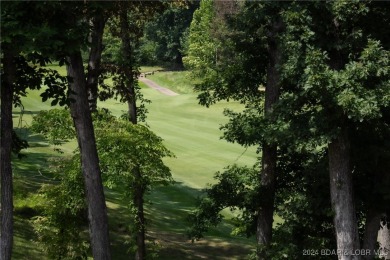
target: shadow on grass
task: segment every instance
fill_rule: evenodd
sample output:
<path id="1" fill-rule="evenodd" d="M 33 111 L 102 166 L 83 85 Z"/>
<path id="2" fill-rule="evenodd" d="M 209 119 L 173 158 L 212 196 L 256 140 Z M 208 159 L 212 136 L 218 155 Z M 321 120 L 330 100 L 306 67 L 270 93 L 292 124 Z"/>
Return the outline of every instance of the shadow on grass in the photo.
<path id="1" fill-rule="evenodd" d="M 13 114 L 13 119 L 17 119 L 19 121 L 13 121 L 15 122 L 14 127 L 28 126 L 30 121 L 31 119 L 32 118 L 40 112 L 40 111 L 21 110 L 16 111 L 15 109 L 12 114 Z M 26 118 L 23 117 L 26 116 Z"/>
<path id="2" fill-rule="evenodd" d="M 130 234 L 130 230 L 128 224 L 131 220 L 131 216 L 127 207 L 124 199 L 121 198 L 123 193 L 115 189 L 105 189 L 106 202 L 107 206 L 107 211 L 109 220 L 110 238 L 111 243 L 112 259 L 116 259 L 120 260 L 131 259 L 129 251 L 130 246 L 128 243 L 131 239 Z"/>
<path id="3" fill-rule="evenodd" d="M 29 147 L 29 148 L 40 147 L 49 147 L 50 145 L 48 144 L 46 139 L 40 134 L 36 134 L 32 132 L 29 128 L 23 127 L 15 127 L 14 129 L 17 135 L 22 139 L 28 141 Z"/>
<path id="4" fill-rule="evenodd" d="M 157 259 L 244 259 L 254 248 L 253 241 L 240 238 L 230 237 L 231 225 L 224 221 L 218 228 L 214 229 L 200 242 L 193 243 L 186 237 L 186 231 L 188 227 L 187 216 L 194 208 L 196 203 L 196 197 L 200 195 L 200 190 L 189 187 L 181 183 L 177 182 L 169 186 L 156 186 L 151 193 L 146 196 L 146 200 L 151 202 L 145 204 L 145 211 L 148 222 L 147 235 L 148 245 L 156 245 L 159 250 Z M 20 129 L 30 144 L 30 148 L 24 153 L 28 156 L 20 160 L 14 159 L 13 163 L 15 180 L 15 201 L 27 208 L 16 209 L 15 222 L 15 245 L 13 259 L 46 259 L 35 243 L 36 237 L 33 231 L 33 227 L 30 222 L 30 218 L 39 212 L 29 209 L 28 201 L 32 194 L 36 193 L 43 183 L 52 183 L 52 177 L 49 172 L 47 159 L 59 154 L 50 152 L 50 148 L 46 147 L 44 138 L 39 135 L 34 135 L 26 129 Z M 112 255 L 113 259 L 119 260 L 126 259 L 132 259 L 133 255 L 129 252 L 131 236 L 128 224 L 132 217 L 127 207 L 127 202 L 122 199 L 122 191 L 105 189 L 108 209 Z"/>
<path id="5" fill-rule="evenodd" d="M 187 217 L 191 210 L 193 210 L 196 204 L 196 198 L 201 194 L 200 190 L 186 186 L 181 182 L 175 182 L 174 184 L 166 186 L 157 186 L 152 192 L 146 196 L 146 200 L 150 202 L 146 209 L 146 216 L 150 219 L 149 224 L 152 228 L 156 228 L 162 231 L 172 231 L 184 234 L 188 226 L 187 223 Z"/>
<path id="6" fill-rule="evenodd" d="M 189 227 L 191 223 L 188 222 L 188 214 L 195 209 L 196 203 L 196 198 L 201 195 L 201 190 L 192 188 L 187 186 L 182 183 L 177 182 L 172 186 L 158 187 L 149 197 L 152 201 L 152 203 L 147 212 L 151 219 L 150 227 L 151 233 L 151 238 L 163 247 L 159 251 L 159 259 L 245 259 L 253 248 L 253 241 L 245 238 L 231 236 L 230 234 L 233 227 L 225 220 L 215 228 L 211 228 L 209 232 L 205 234 L 205 238 L 198 242 L 192 243 L 188 237 L 186 231 Z M 154 203 L 153 201 L 159 201 Z"/>
<path id="7" fill-rule="evenodd" d="M 25 110 L 21 111 L 13 111 L 13 115 L 17 115 L 18 116 L 22 114 L 23 115 L 35 115 L 39 113 L 41 111 L 32 111 L 28 110 Z"/>
<path id="8" fill-rule="evenodd" d="M 29 220 L 21 216 L 15 215 L 14 222 L 14 245 L 12 259 L 27 260 L 42 260 L 47 259 L 44 254 L 37 245 L 34 241 L 36 241 L 36 235 L 34 234 L 33 227 Z"/>
<path id="9" fill-rule="evenodd" d="M 192 243 L 192 242 L 168 233 L 158 233 L 155 238 L 161 246 L 158 259 L 166 260 L 177 259 L 230 259 L 247 259 L 249 254 L 251 254 L 254 248 L 249 242 L 248 245 L 227 242 L 222 239 L 214 239 L 206 238 L 200 241 Z"/>
<path id="10" fill-rule="evenodd" d="M 186 231 L 190 224 L 187 220 L 188 214 L 195 208 L 197 196 L 201 194 L 200 190 L 186 186 L 182 183 L 177 182 L 171 185 L 155 187 L 151 193 L 146 196 L 145 212 L 147 220 L 147 244 L 149 245 L 148 254 L 157 249 L 158 253 L 158 259 L 245 259 L 251 252 L 254 248 L 254 241 L 246 238 L 232 237 L 230 234 L 232 226 L 224 220 L 218 227 L 213 229 L 207 234 L 204 239 L 198 242 L 192 243 L 187 236 Z M 129 252 L 130 244 L 126 244 L 126 241 L 130 241 L 130 231 L 126 223 L 129 223 L 131 216 L 124 200 L 121 200 L 121 191 L 106 190 L 106 195 L 110 226 L 110 230 L 113 254 L 113 259 L 128 259 L 133 256 Z"/>
<path id="11" fill-rule="evenodd" d="M 12 162 L 16 186 L 22 189 L 25 189 L 30 192 L 35 192 L 43 183 L 51 183 L 53 175 L 50 173 L 48 159 L 60 156 L 54 150 L 48 153 L 49 145 L 42 135 L 32 133 L 28 128 L 15 128 L 16 133 L 20 135 L 20 137 L 26 140 L 30 147 L 21 151 L 25 156 L 19 159 L 14 157 Z M 16 194 L 19 190 L 15 190 Z"/>
<path id="12" fill-rule="evenodd" d="M 14 240 L 13 259 L 18 259 L 39 260 L 46 259 L 44 254 L 36 244 L 37 239 L 31 222 L 31 218 L 39 215 L 39 210 L 36 206 L 38 202 L 34 196 L 44 183 L 53 183 L 53 175 L 48 171 L 49 166 L 48 159 L 59 155 L 55 153 L 49 153 L 45 139 L 41 135 L 32 134 L 28 128 L 15 128 L 16 132 L 24 139 L 28 141 L 29 145 L 28 149 L 21 151 L 25 156 L 20 159 L 13 157 L 12 161 L 14 180 Z"/>

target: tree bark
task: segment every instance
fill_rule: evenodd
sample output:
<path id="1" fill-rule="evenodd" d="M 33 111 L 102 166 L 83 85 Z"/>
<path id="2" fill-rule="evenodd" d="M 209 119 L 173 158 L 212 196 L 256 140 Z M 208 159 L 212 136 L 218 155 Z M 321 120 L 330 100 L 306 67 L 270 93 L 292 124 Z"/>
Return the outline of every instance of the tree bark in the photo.
<path id="1" fill-rule="evenodd" d="M 138 167 L 137 169 L 134 170 L 135 177 L 135 184 L 133 188 L 134 190 L 134 195 L 133 202 L 136 207 L 136 229 L 137 231 L 136 236 L 136 240 L 137 250 L 135 256 L 135 260 L 142 260 L 146 259 L 145 233 L 145 227 L 144 206 L 144 202 L 143 198 L 145 189 L 142 183 L 142 177 Z"/>
<path id="2" fill-rule="evenodd" d="M 129 35 L 130 31 L 128 17 L 126 10 L 122 9 L 120 16 L 122 52 L 126 62 L 121 66 L 126 77 L 126 97 L 128 105 L 128 111 L 129 121 L 136 125 L 138 121 L 137 114 L 136 100 L 135 83 L 133 68 L 133 58 L 131 46 L 131 40 Z M 143 198 L 145 189 L 142 183 L 142 176 L 139 168 L 137 168 L 133 171 L 134 177 L 133 193 L 134 191 L 133 201 L 136 211 L 136 219 L 135 228 L 136 232 L 135 237 L 137 248 L 135 255 L 135 260 L 142 260 L 146 259 L 145 232 L 144 202 Z"/>
<path id="3" fill-rule="evenodd" d="M 93 256 L 95 260 L 107 260 L 111 259 L 110 250 L 107 213 L 98 156 L 96 146 L 91 114 L 89 110 L 85 77 L 82 59 L 80 51 L 76 51 L 69 55 L 68 60 L 67 72 L 70 79 L 70 88 L 71 92 L 70 97 L 72 99 L 70 107 L 72 116 L 76 130 L 81 157 L 82 168 L 84 177 L 87 203 L 91 243 Z"/>
<path id="4" fill-rule="evenodd" d="M 133 124 L 137 124 L 137 117 L 136 96 L 134 84 L 135 83 L 133 69 L 133 60 L 131 46 L 131 42 L 129 34 L 130 32 L 128 17 L 126 9 L 122 9 L 120 16 L 121 35 L 122 47 L 122 53 L 125 61 L 122 67 L 124 73 L 126 77 L 125 84 L 126 94 L 126 98 L 128 105 L 128 113 L 129 119 Z"/>
<path id="5" fill-rule="evenodd" d="M 340 134 L 328 144 L 329 162 L 330 186 L 332 208 L 334 213 L 334 223 L 336 234 L 337 248 L 340 253 L 338 255 L 338 259 L 345 260 L 356 259 L 360 259 L 360 255 L 352 255 L 355 251 L 360 249 L 359 238 L 354 200 L 353 190 L 352 173 L 350 165 L 350 145 L 346 125 L 342 126 Z"/>
<path id="6" fill-rule="evenodd" d="M 127 11 L 123 9 L 120 15 L 121 36 L 122 46 L 122 53 L 125 60 L 124 64 L 121 65 L 126 78 L 125 82 L 126 98 L 128 105 L 128 111 L 129 121 L 137 125 L 137 119 L 136 96 L 134 85 L 134 76 L 133 72 L 131 42 L 129 35 L 130 32 Z M 134 177 L 133 193 L 134 191 L 133 201 L 136 211 L 136 219 L 135 228 L 136 232 L 135 237 L 137 248 L 135 255 L 135 260 L 141 260 L 146 259 L 145 234 L 144 199 L 143 201 L 144 191 L 142 183 L 142 177 L 138 167 L 133 171 Z"/>
<path id="7" fill-rule="evenodd" d="M 137 115 L 135 83 L 133 68 L 133 57 L 132 53 L 131 40 L 129 35 L 130 31 L 128 17 L 126 9 L 122 9 L 120 13 L 120 18 L 122 53 L 124 61 L 121 65 L 121 69 L 125 76 L 124 86 L 125 96 L 128 106 L 128 116 L 130 123 L 137 124 L 138 120 Z M 143 198 L 144 194 L 144 188 L 142 182 L 142 178 L 139 167 L 133 171 L 134 177 L 133 192 L 133 203 L 136 209 L 136 217 L 135 228 L 136 232 L 135 237 L 135 241 L 137 248 L 135 254 L 135 260 L 141 260 L 146 259 L 145 232 L 144 202 Z"/>
<path id="8" fill-rule="evenodd" d="M 106 21 L 102 10 L 93 17 L 91 22 L 92 24 L 92 31 L 90 37 L 90 41 L 91 45 L 88 66 L 87 84 L 88 94 L 88 98 L 89 106 L 91 111 L 97 111 L 98 83 L 98 78 L 100 74 L 101 54 L 103 50 L 103 35 L 105 23 Z"/>
<path id="9" fill-rule="evenodd" d="M 14 61 L 14 56 L 11 50 L 3 46 L 3 66 L 4 72 L 2 81 L 1 92 L 1 160 L 0 174 L 1 176 L 1 224 L 0 247 L 0 260 L 11 260 L 13 242 L 13 182 L 11 161 L 12 143 L 12 132 L 13 128 L 12 113 L 12 109 L 13 91 L 16 74 L 16 65 Z"/>
<path id="10" fill-rule="evenodd" d="M 266 252 L 267 248 L 271 242 L 272 236 L 272 231 L 274 208 L 275 190 L 277 155 L 277 144 L 271 144 L 263 143 L 262 156 L 262 169 L 259 176 L 260 186 L 260 193 L 259 208 L 258 212 L 256 237 L 259 248 L 257 255 L 259 259 L 267 259 Z M 265 94 L 265 116 L 268 117 L 272 115 L 272 106 L 279 100 L 279 87 L 280 75 L 278 69 L 280 62 L 281 55 L 277 37 L 283 26 L 279 17 L 274 23 L 271 29 L 268 40 L 268 47 L 269 63 L 267 73 L 267 80 Z"/>
<path id="11" fill-rule="evenodd" d="M 378 233 L 379 251 L 381 259 L 385 259 L 386 260 L 390 259 L 390 225 L 388 215 L 386 217 L 385 215 L 386 223 L 384 224 L 381 223 L 380 229 Z"/>
<path id="12" fill-rule="evenodd" d="M 272 235 L 273 216 L 274 210 L 275 187 L 276 171 L 276 162 L 277 158 L 276 154 L 277 148 L 275 145 L 271 146 L 264 143 L 262 153 L 262 170 L 260 178 L 261 191 L 260 194 L 260 204 L 257 221 L 257 242 L 260 247 L 259 249 L 258 256 L 259 259 L 267 259 L 266 252 L 266 247 L 271 243 Z"/>
<path id="13" fill-rule="evenodd" d="M 372 260 L 375 258 L 375 254 L 376 244 L 378 236 L 378 232 L 380 228 L 380 225 L 382 214 L 373 208 L 372 208 L 368 210 L 368 211 L 366 219 L 364 236 L 363 241 L 363 245 L 362 249 L 368 254 L 364 256 L 364 260 Z"/>

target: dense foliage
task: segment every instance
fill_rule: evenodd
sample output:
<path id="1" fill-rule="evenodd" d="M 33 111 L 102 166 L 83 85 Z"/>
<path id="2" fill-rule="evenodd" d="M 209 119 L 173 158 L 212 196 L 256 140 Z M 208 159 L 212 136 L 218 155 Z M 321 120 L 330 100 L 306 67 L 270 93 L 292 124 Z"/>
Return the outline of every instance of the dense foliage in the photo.
<path id="1" fill-rule="evenodd" d="M 149 65 L 161 64 L 166 63 L 170 63 L 179 68 L 181 68 L 183 64 L 182 57 L 185 55 L 189 26 L 191 22 L 193 14 L 198 5 L 197 1 L 189 2 L 186 7 L 174 6 L 168 8 L 161 14 L 156 16 L 149 22 L 145 25 L 145 34 L 141 40 L 140 53 L 140 57 L 142 64 Z"/>
<path id="2" fill-rule="evenodd" d="M 34 217 L 33 223 L 35 231 L 38 237 L 38 245 L 42 247 L 50 259 L 87 259 L 89 252 L 89 243 L 87 237 L 87 206 L 85 202 L 84 185 L 81 172 L 81 167 L 78 153 L 72 157 L 67 159 L 54 159 L 52 162 L 51 170 L 55 175 L 55 181 L 60 182 L 57 184 L 47 184 L 41 187 L 39 194 L 42 198 L 41 215 Z"/>
<path id="3" fill-rule="evenodd" d="M 140 64 L 174 63 L 176 69 L 184 66 L 192 72 L 200 105 L 209 106 L 223 100 L 239 101 L 245 107 L 240 111 L 224 110 L 229 122 L 221 126 L 224 140 L 245 146 L 257 146 L 260 160 L 253 166 L 230 165 L 215 175 L 216 183 L 208 187 L 200 198 L 198 207 L 190 215 L 189 235 L 194 240 L 202 238 L 209 228 L 219 224 L 223 218 L 220 211 L 229 207 L 234 213 L 235 235 L 256 236 L 258 248 L 255 257 L 259 259 L 301 259 L 312 255 L 301 255 L 308 249 L 318 252 L 322 249 L 336 248 L 342 251 L 377 249 L 376 238 L 380 222 L 385 223 L 390 213 L 390 31 L 390 6 L 387 2 L 363 1 L 288 2 L 266 1 L 177 1 L 173 3 L 140 1 L 35 2 L 5 2 L 1 4 L 1 86 L 1 121 L 2 147 L 1 176 L 2 208 L 1 259 L 10 260 L 12 248 L 12 221 L 13 217 L 11 152 L 18 154 L 29 145 L 12 130 L 12 106 L 24 108 L 21 99 L 30 90 L 41 90 L 42 101 L 51 100 L 51 106 L 59 105 L 67 108 L 40 112 L 34 117 L 31 130 L 42 135 L 56 147 L 76 137 L 79 145 L 72 157 L 53 161 L 51 170 L 55 177 L 52 184 L 43 185 L 40 195 L 45 203 L 41 205 L 41 215 L 34 219 L 35 229 L 41 246 L 51 259 L 85 259 L 92 249 L 95 258 L 110 259 L 106 210 L 102 181 L 109 188 L 121 191 L 132 218 L 130 222 L 135 247 L 144 244 L 145 226 L 143 211 L 144 195 L 156 185 L 171 183 L 172 177 L 162 158 L 174 156 L 163 144 L 163 140 L 137 121 L 145 121 L 147 99 L 143 97 L 138 81 Z M 97 98 L 102 101 L 113 98 L 128 104 L 128 112 L 119 119 L 104 110 L 97 110 Z M 67 77 L 46 66 L 52 62 L 67 66 Z M 92 243 L 87 242 L 88 216 Z M 317 255 L 317 259 L 329 259 L 327 255 Z M 135 257 L 144 258 L 144 253 Z"/>
<path id="4" fill-rule="evenodd" d="M 223 99 L 236 99 L 245 104 L 247 109 L 239 113 L 227 110 L 225 113 L 231 121 L 223 127 L 225 139 L 245 146 L 266 143 L 278 143 L 278 153 L 275 213 L 284 220 L 274 228 L 274 241 L 268 251 L 268 257 L 274 259 L 302 259 L 302 250 L 306 248 L 318 249 L 334 247 L 332 219 L 335 215 L 330 202 L 328 167 L 327 162 L 332 151 L 328 146 L 346 129 L 351 145 L 351 164 L 354 182 L 357 222 L 361 234 L 368 230 L 369 217 L 368 212 L 374 208 L 384 214 L 388 209 L 388 177 L 382 170 L 387 165 L 389 128 L 388 114 L 389 108 L 389 68 L 388 31 L 384 34 L 383 28 L 364 22 L 368 19 L 387 21 L 383 11 L 388 5 L 358 2 L 354 3 L 300 3 L 266 2 L 246 3 L 229 13 L 212 1 L 202 1 L 194 16 L 190 31 L 188 56 L 184 58 L 185 64 L 203 81 L 195 88 L 201 91 L 199 98 L 200 104 L 209 105 Z M 253 185 L 226 186 L 234 167 L 215 177 L 219 182 L 207 190 L 198 210 L 192 215 L 194 226 L 191 235 L 198 239 L 208 226 L 220 222 L 219 211 L 226 207 L 234 207 L 243 209 L 244 214 L 240 223 L 248 225 L 255 221 L 257 212 L 252 209 L 262 195 L 262 188 L 257 186 L 257 195 L 251 195 L 252 201 L 243 205 L 247 199 L 234 200 L 235 196 L 229 196 L 233 200 L 226 204 L 222 193 L 215 192 L 222 188 L 228 195 L 243 192 Z M 270 116 L 264 117 L 264 89 L 269 71 L 269 58 L 267 52 L 272 25 L 267 17 L 279 14 L 283 21 L 283 32 L 277 36 L 283 52 L 278 70 L 281 74 L 280 85 L 280 99 L 274 106 Z M 244 167 L 234 183 L 252 178 L 249 183 L 256 183 L 255 175 L 248 174 Z M 252 235 L 256 231 L 253 225 L 248 233 Z M 228 27 L 230 32 L 220 36 Z M 221 25 L 220 12 L 224 14 Z M 372 149 L 381 151 L 373 154 Z"/>

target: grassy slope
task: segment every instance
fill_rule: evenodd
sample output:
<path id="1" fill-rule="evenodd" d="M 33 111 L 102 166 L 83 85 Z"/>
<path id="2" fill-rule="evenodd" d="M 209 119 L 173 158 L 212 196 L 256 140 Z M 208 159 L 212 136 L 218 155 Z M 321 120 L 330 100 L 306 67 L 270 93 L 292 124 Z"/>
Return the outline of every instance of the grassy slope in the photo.
<path id="1" fill-rule="evenodd" d="M 191 79 L 190 81 L 189 76 L 189 72 L 187 71 L 165 71 L 163 73 L 159 73 L 159 72 L 152 74 L 154 75 L 149 75 L 146 77 L 158 83 L 162 86 L 170 89 L 178 93 L 185 94 L 191 94 L 193 93 L 192 89 L 195 82 L 196 84 L 196 80 Z"/>
<path id="2" fill-rule="evenodd" d="M 146 210 L 149 218 L 151 219 L 149 237 L 155 239 L 156 243 L 161 247 L 159 259 L 180 259 L 211 258 L 216 259 L 215 255 L 221 255 L 221 259 L 241 258 L 249 252 L 243 249 L 246 244 L 253 245 L 253 241 L 229 237 L 230 227 L 225 223 L 217 230 L 210 231 L 210 237 L 199 243 L 191 244 L 185 237 L 186 224 L 185 219 L 187 214 L 193 207 L 196 198 L 200 193 L 200 189 L 213 181 L 212 177 L 215 172 L 234 162 L 241 164 L 252 165 L 256 156 L 254 149 L 245 150 L 240 146 L 227 143 L 218 137 L 222 134 L 218 129 L 220 124 L 226 121 L 222 114 L 223 108 L 227 106 L 239 109 L 239 105 L 235 103 L 221 103 L 209 109 L 197 105 L 196 96 L 188 87 L 188 82 L 182 76 L 184 72 L 164 72 L 160 72 L 155 74 L 153 79 L 163 85 L 167 82 L 158 78 L 175 78 L 171 82 L 173 89 L 182 94 L 174 97 L 165 96 L 155 90 L 143 87 L 143 92 L 146 98 L 153 100 L 149 107 L 148 123 L 152 130 L 163 138 L 167 147 L 176 154 L 176 158 L 166 160 L 167 165 L 171 168 L 176 184 L 168 187 L 159 187 L 148 196 L 149 200 L 153 202 Z M 19 187 L 20 199 L 16 203 L 21 203 L 29 197 L 28 191 L 33 191 L 43 182 L 48 181 L 38 171 L 45 175 L 45 158 L 54 152 L 37 136 L 31 136 L 32 146 L 27 152 L 29 155 L 26 160 L 13 163 L 16 168 L 15 175 L 17 179 L 24 180 L 28 177 L 28 184 L 35 183 L 33 187 L 18 183 Z M 107 191 L 107 195 L 114 252 L 114 259 L 125 259 L 126 249 L 122 242 L 127 238 L 121 223 L 125 221 L 126 217 L 124 205 L 115 191 Z M 23 252 L 28 252 L 28 259 L 35 259 L 42 258 L 34 245 L 26 241 L 26 237 L 33 238 L 30 227 L 21 231 L 20 226 L 29 227 L 25 219 L 18 216 L 16 226 L 16 238 L 15 259 L 27 259 Z M 24 101 L 26 112 L 23 118 L 25 124 L 29 124 L 32 114 L 44 109 L 50 109 L 49 103 L 41 103 L 37 92 L 33 92 Z M 98 105 L 111 109 L 116 116 L 126 110 L 126 106 L 115 101 L 109 101 Z M 75 142 L 71 142 L 64 147 L 65 152 L 69 154 L 75 146 Z"/>

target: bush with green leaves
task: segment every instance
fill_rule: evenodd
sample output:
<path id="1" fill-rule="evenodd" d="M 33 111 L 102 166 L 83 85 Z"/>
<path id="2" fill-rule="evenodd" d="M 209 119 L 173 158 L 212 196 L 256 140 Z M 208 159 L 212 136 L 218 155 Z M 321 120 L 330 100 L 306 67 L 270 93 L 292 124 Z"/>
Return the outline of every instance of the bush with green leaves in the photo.
<path id="1" fill-rule="evenodd" d="M 89 244 L 88 240 L 87 207 L 85 200 L 83 177 L 81 176 L 80 155 L 76 154 L 72 157 L 67 159 L 63 158 L 52 160 L 51 167 L 56 176 L 56 179 L 60 182 L 57 184 L 47 184 L 42 187 L 39 192 L 44 202 L 41 206 L 42 208 L 42 215 L 38 216 L 33 219 L 34 230 L 38 237 L 39 244 L 47 254 L 50 259 L 62 260 L 69 259 L 87 259 Z"/>
<path id="2" fill-rule="evenodd" d="M 46 110 L 41 111 L 35 116 L 33 118 L 31 129 L 33 132 L 41 134 L 48 140 L 50 144 L 56 145 L 60 145 L 61 143 L 70 139 L 75 138 L 76 134 L 72 119 L 70 115 L 70 111 L 63 109 L 54 109 L 44 111 Z"/>
<path id="3" fill-rule="evenodd" d="M 128 205 L 130 213 L 134 217 L 128 222 L 133 228 L 133 233 L 139 232 L 139 224 L 137 219 L 138 209 L 134 202 L 137 195 L 143 197 L 153 186 L 161 184 L 166 185 L 172 181 L 170 170 L 163 162 L 163 157 L 170 157 L 174 155 L 163 145 L 163 140 L 145 126 L 133 124 L 127 120 L 120 119 L 110 114 L 109 110 L 99 109 L 93 116 L 97 147 L 99 155 L 102 177 L 106 186 L 121 191 L 124 200 Z M 86 228 L 86 205 L 84 199 L 84 189 L 79 151 L 77 149 L 74 155 L 70 160 L 65 160 L 53 165 L 54 173 L 56 173 L 60 181 L 59 185 L 46 185 L 41 190 L 41 194 L 47 203 L 43 207 L 43 215 L 38 217 L 34 221 L 39 239 L 44 250 L 54 259 L 83 259 L 87 252 L 88 244 L 82 235 Z M 75 132 L 71 125 L 70 111 L 54 109 L 49 111 L 43 111 L 34 117 L 32 129 L 42 134 L 54 144 L 59 145 L 60 141 L 68 140 L 75 137 Z M 132 240 L 129 247 L 134 248 Z"/>
<path id="4" fill-rule="evenodd" d="M 96 124 L 96 141 L 104 179 L 108 187 L 122 186 L 125 183 L 130 184 L 134 182 L 134 176 L 133 171 L 137 168 L 141 173 L 143 185 L 148 186 L 154 183 L 161 183 L 165 184 L 171 180 L 171 176 L 169 168 L 165 166 L 162 160 L 163 158 L 172 156 L 172 154 L 163 144 L 161 139 L 145 126 L 141 125 L 135 125 L 128 121 L 114 118 L 112 121 L 101 121 Z M 127 192 L 131 192 L 130 188 Z"/>
<path id="5" fill-rule="evenodd" d="M 239 234 L 244 234 L 248 236 L 253 235 L 253 229 L 256 219 L 256 205 L 255 201 L 258 190 L 258 185 L 256 181 L 257 166 L 252 168 L 244 167 L 234 165 L 226 168 L 224 172 L 216 172 L 215 179 L 219 181 L 205 190 L 205 196 L 199 200 L 197 209 L 189 215 L 189 220 L 191 224 L 188 233 L 191 239 L 201 239 L 203 235 L 210 227 L 218 225 L 222 221 L 223 217 L 220 212 L 225 208 L 229 208 L 232 210 L 240 210 L 240 212 L 234 219 L 237 228 L 232 233 Z"/>

